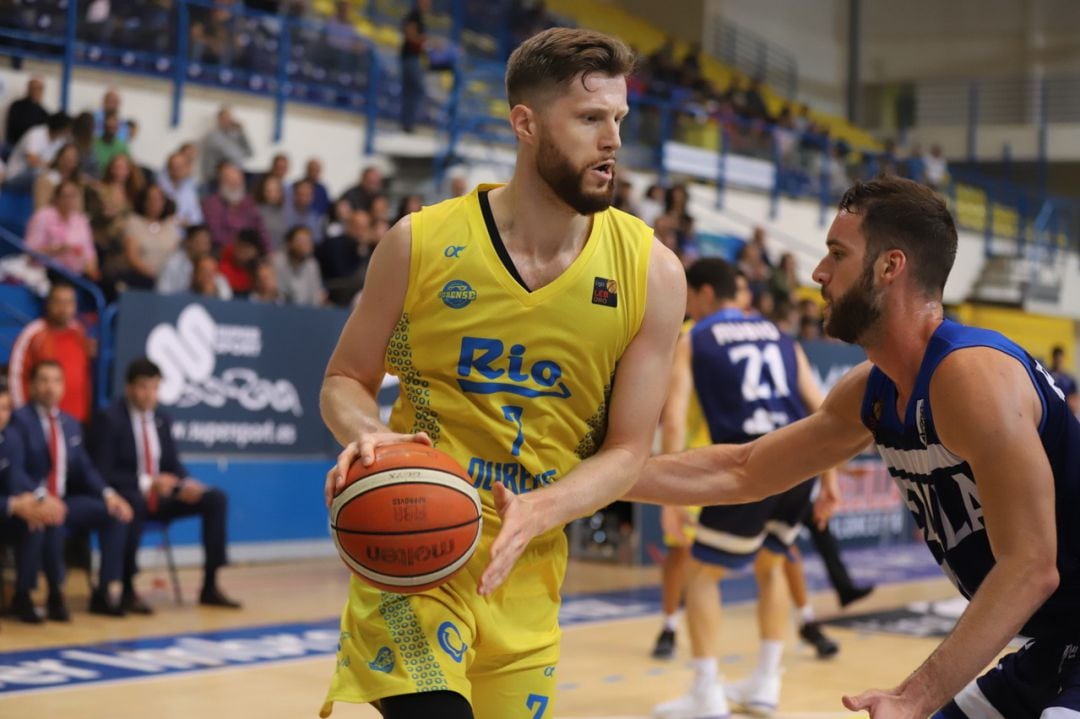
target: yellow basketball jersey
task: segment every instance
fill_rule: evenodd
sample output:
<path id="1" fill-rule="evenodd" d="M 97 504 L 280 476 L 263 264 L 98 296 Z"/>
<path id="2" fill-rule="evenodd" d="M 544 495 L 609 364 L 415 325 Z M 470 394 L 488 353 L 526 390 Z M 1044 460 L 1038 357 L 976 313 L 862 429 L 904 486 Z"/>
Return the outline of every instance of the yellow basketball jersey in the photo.
<path id="1" fill-rule="evenodd" d="M 530 292 L 516 280 L 498 253 L 481 208 L 479 194 L 498 185 L 482 185 L 470 194 L 434 205 L 412 215 L 412 245 L 408 288 L 403 311 L 386 353 L 386 369 L 400 379 L 401 389 L 389 426 L 399 432 L 426 431 L 437 447 L 455 457 L 468 472 L 484 503 L 485 535 L 490 536 L 499 528 L 490 490 L 496 481 L 519 494 L 556 482 L 582 460 L 595 453 L 605 437 L 609 395 L 617 363 L 641 325 L 644 311 L 652 230 L 634 216 L 612 209 L 595 214 L 588 241 L 575 261 L 552 283 Z"/>

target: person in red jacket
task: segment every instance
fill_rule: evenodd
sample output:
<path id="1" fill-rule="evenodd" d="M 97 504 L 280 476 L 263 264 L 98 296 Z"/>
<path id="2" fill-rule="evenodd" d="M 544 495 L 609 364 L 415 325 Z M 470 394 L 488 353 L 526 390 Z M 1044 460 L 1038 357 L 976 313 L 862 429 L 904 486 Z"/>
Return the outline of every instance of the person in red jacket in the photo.
<path id="1" fill-rule="evenodd" d="M 90 371 L 90 360 L 94 352 L 93 342 L 87 336 L 82 324 L 76 319 L 77 303 L 75 289 L 69 284 L 57 282 L 52 285 L 46 297 L 43 317 L 28 324 L 14 342 L 9 364 L 9 383 L 15 407 L 20 407 L 28 401 L 31 368 L 43 360 L 56 360 L 63 369 L 66 390 L 59 408 L 83 423 L 89 418 L 92 390 Z"/>

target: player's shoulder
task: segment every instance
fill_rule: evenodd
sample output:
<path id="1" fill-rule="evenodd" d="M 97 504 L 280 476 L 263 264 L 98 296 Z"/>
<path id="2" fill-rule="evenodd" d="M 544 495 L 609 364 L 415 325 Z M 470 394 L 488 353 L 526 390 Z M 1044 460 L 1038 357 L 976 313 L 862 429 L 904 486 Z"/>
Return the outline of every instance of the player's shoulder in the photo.
<path id="1" fill-rule="evenodd" d="M 609 207 L 602 212 L 614 227 L 628 229 L 640 232 L 647 232 L 651 235 L 653 231 L 651 227 L 637 216 L 617 208 L 613 207 Z"/>
<path id="2" fill-rule="evenodd" d="M 425 206 L 420 210 L 404 217 L 397 225 L 401 225 L 399 233 L 409 237 L 413 243 L 420 245 L 427 243 L 443 242 L 449 235 L 464 240 L 469 234 L 469 228 L 475 226 L 478 221 L 483 222 L 477 194 L 481 187 L 473 192 Z"/>
<path id="3" fill-rule="evenodd" d="M 851 369 L 840 378 L 829 392 L 824 401 L 823 407 L 849 418 L 858 419 L 861 415 L 861 410 L 864 399 L 873 377 L 879 372 L 871 362 L 864 361 Z"/>
<path id="4" fill-rule="evenodd" d="M 685 294 L 686 280 L 685 269 L 676 254 L 658 239 L 653 237 L 650 244 L 649 270 L 650 284 L 654 278 L 662 286 L 670 287 L 674 289 L 679 288 Z"/>

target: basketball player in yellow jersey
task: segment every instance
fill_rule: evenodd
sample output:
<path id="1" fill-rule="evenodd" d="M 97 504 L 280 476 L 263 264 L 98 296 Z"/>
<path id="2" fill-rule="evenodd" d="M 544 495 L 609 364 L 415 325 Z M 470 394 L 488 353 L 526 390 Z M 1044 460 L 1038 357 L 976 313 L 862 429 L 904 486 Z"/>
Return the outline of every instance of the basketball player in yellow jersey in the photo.
<path id="1" fill-rule="evenodd" d="M 632 69 L 632 53 L 622 41 L 592 31 L 554 28 L 529 39 L 511 55 L 506 72 L 511 124 L 518 141 L 517 165 L 508 185 L 487 186 L 406 217 L 389 232 L 373 253 L 365 288 L 329 362 L 321 396 L 323 418 L 345 447 L 325 484 L 328 503 L 355 457 L 370 465 L 377 445 L 408 440 L 434 444 L 465 466 L 484 503 L 483 542 L 464 570 L 439 588 L 408 596 L 380 592 L 353 577 L 343 618 L 337 666 L 322 713 L 329 716 L 334 701 L 374 703 L 387 719 L 552 719 L 559 645 L 558 608 L 567 550 L 563 525 L 611 502 L 633 484 L 648 455 L 666 387 L 654 378 L 667 376 L 685 304 L 685 280 L 681 265 L 640 220 L 611 208 L 620 123 L 627 113 L 626 76 Z M 402 390 L 387 427 L 379 422 L 376 394 L 386 371 L 399 376 Z"/>

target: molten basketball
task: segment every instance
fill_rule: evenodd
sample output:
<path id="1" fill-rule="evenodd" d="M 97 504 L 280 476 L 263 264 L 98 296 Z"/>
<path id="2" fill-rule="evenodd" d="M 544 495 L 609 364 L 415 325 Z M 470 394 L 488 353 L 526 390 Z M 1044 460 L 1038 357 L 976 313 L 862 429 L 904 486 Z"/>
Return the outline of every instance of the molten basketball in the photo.
<path id="1" fill-rule="evenodd" d="M 475 550 L 481 535 L 481 501 L 466 472 L 452 457 L 434 448 L 410 442 L 376 447 L 374 464 L 365 468 L 358 459 L 350 468 L 344 486 L 334 499 L 330 511 L 331 532 L 342 560 L 358 576 L 379 589 L 397 593 L 413 593 L 434 587 L 446 581 L 465 565 Z"/>

